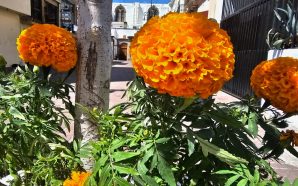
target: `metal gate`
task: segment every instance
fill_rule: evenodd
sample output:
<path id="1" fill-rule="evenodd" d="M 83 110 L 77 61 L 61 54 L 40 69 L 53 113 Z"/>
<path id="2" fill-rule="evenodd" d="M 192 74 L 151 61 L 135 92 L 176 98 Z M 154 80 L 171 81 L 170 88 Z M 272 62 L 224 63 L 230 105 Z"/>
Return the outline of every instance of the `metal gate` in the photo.
<path id="1" fill-rule="evenodd" d="M 224 90 L 233 95 L 240 98 L 246 95 L 253 95 L 252 91 L 250 87 L 250 76 L 253 68 L 263 60 L 267 59 L 267 54 L 268 48 L 266 42 L 266 37 L 269 30 L 272 27 L 274 15 L 273 10 L 275 6 L 275 0 L 224 0 L 221 27 L 227 31 L 231 38 L 234 48 L 236 59 L 234 74 L 234 76 L 232 80 L 225 84 Z"/>

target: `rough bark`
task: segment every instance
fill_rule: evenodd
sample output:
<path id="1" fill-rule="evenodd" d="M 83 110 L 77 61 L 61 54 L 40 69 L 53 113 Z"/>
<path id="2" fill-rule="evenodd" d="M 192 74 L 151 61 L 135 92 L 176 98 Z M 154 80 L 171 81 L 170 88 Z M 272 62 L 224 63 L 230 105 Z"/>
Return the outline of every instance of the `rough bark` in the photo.
<path id="1" fill-rule="evenodd" d="M 111 22 L 112 18 L 111 14 L 112 4 L 112 0 L 77 0 L 78 8 L 78 33 L 77 33 L 79 57 L 77 68 L 76 93 L 76 103 L 92 109 L 95 107 L 107 112 L 109 105 L 109 97 L 110 79 L 112 59 L 111 36 Z M 92 140 L 98 140 L 98 131 L 96 125 L 90 121 L 85 113 L 81 112 L 80 108 L 76 107 L 76 117 L 74 133 L 75 138 L 81 138 L 83 143 Z M 92 163 L 85 162 L 85 168 L 88 169 L 92 168 Z"/>

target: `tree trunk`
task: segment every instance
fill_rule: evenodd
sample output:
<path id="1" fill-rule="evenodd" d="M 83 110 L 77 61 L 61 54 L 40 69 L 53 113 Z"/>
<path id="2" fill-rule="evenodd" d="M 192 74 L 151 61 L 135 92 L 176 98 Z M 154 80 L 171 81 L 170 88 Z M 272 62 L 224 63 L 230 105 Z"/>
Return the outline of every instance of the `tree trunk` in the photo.
<path id="1" fill-rule="evenodd" d="M 78 6 L 78 31 L 77 35 L 79 56 L 77 68 L 76 93 L 76 103 L 84 106 L 88 108 L 98 108 L 104 111 L 107 111 L 109 107 L 109 99 L 110 79 L 112 59 L 111 36 L 111 22 L 112 18 L 111 14 L 112 10 L 112 0 L 77 0 Z M 96 125 L 89 120 L 85 113 L 81 112 L 80 108 L 76 107 L 76 118 L 74 130 L 75 138 L 78 138 L 82 139 L 82 143 L 98 139 L 98 132 Z M 92 162 L 84 162 L 87 170 L 92 168 Z"/>

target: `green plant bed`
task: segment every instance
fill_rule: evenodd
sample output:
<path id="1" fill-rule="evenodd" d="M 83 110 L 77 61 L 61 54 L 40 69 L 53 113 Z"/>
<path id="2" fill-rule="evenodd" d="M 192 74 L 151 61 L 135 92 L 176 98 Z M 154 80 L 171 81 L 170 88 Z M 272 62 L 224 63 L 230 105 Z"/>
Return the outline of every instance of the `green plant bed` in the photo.
<path id="1" fill-rule="evenodd" d="M 50 76 L 45 79 L 38 77 L 38 68 L 35 67 L 33 71 L 26 66 L 23 68 L 18 67 L 15 71 L 5 75 L 1 78 L 0 87 L 0 147 L 2 150 L 0 154 L 0 178 L 10 175 L 14 177 L 13 184 L 18 185 L 22 183 L 26 185 L 52 185 L 51 182 L 56 179 L 61 180 L 66 179 L 71 170 L 77 167 L 80 161 L 76 162 L 73 152 L 74 152 L 73 145 L 60 136 L 65 133 L 61 126 L 63 123 L 69 129 L 70 120 L 64 114 L 66 108 L 72 115 L 75 109 L 70 100 L 69 93 L 72 87 L 58 81 L 51 81 Z M 61 100 L 65 108 L 60 108 L 53 102 L 53 98 Z M 20 171 L 24 171 L 23 179 L 16 173 Z M 60 146 L 57 150 L 56 146 Z"/>
<path id="2" fill-rule="evenodd" d="M 98 126 L 100 141 L 90 143 L 92 152 L 89 156 L 93 157 L 96 162 L 87 185 L 178 185 L 278 185 L 282 183 L 281 179 L 270 166 L 266 159 L 279 157 L 286 148 L 298 157 L 297 151 L 290 145 L 290 141 L 282 143 L 279 140 L 280 133 L 277 129 L 278 124 L 284 122 L 279 114 L 265 120 L 263 116 L 264 111 L 269 111 L 265 107 L 261 108 L 258 101 L 253 98 L 227 104 L 214 103 L 214 99 L 210 98 L 206 100 L 196 99 L 186 104 L 183 98 L 173 97 L 166 94 L 159 94 L 153 89 L 146 86 L 141 78 L 136 78 L 130 85 L 126 93 L 131 101 L 115 106 L 108 115 L 96 109 L 91 111 L 85 110 Z M 265 130 L 262 148 L 257 148 L 252 138 L 257 137 L 259 126 Z"/>

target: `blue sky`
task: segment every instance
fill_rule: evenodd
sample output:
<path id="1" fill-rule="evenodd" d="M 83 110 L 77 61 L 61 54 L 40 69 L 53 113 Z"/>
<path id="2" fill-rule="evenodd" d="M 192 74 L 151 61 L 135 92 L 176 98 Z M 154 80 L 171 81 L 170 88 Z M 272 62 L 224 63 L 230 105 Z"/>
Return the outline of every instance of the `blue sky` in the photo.
<path id="1" fill-rule="evenodd" d="M 146 3 L 151 3 L 151 0 L 113 0 L 113 2 L 118 3 L 131 3 L 135 2 Z M 165 4 L 169 3 L 170 0 L 152 0 L 153 5 L 154 3 L 159 4 Z"/>

